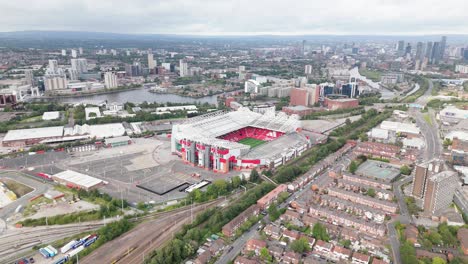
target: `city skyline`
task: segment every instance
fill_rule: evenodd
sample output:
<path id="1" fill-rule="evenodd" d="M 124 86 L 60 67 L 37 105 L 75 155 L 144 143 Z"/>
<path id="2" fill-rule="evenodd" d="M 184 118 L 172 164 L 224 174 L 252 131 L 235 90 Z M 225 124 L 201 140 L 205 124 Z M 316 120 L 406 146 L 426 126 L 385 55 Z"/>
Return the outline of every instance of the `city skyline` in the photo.
<path id="1" fill-rule="evenodd" d="M 456 0 L 446 2 L 434 1 L 414 1 L 404 4 L 399 0 L 364 1 L 366 0 L 350 1 L 335 0 L 319 3 L 308 1 L 299 1 L 293 5 L 287 2 L 272 3 L 267 1 L 238 1 L 234 2 L 222 1 L 160 1 L 156 3 L 145 0 L 138 0 L 130 2 L 118 1 L 105 1 L 93 2 L 86 0 L 66 2 L 52 0 L 32 3 L 21 0 L 18 2 L 0 1 L 3 13 L 0 19 L 0 32 L 25 31 L 25 30 L 80 31 L 143 34 L 244 35 L 306 35 L 310 34 L 339 35 L 361 34 L 368 35 L 391 35 L 468 34 L 468 26 L 463 22 L 465 9 L 468 8 L 468 3 Z M 430 6 L 433 8 L 421 10 L 422 6 Z"/>

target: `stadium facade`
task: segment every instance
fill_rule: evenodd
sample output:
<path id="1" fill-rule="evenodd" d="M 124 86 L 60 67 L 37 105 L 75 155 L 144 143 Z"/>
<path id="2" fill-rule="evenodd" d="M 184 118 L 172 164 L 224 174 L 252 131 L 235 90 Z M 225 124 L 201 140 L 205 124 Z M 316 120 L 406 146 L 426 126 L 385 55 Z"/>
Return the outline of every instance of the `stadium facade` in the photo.
<path id="1" fill-rule="evenodd" d="M 246 108 L 242 107 L 236 111 L 219 111 L 192 118 L 181 124 L 175 124 L 172 129 L 171 146 L 172 153 L 178 155 L 188 164 L 217 172 L 225 173 L 231 170 L 238 170 L 258 168 L 262 169 L 273 168 L 283 164 L 293 158 L 300 155 L 314 144 L 312 137 L 301 133 L 301 124 L 298 115 L 288 116 L 284 113 L 267 112 L 263 114 L 253 112 Z"/>

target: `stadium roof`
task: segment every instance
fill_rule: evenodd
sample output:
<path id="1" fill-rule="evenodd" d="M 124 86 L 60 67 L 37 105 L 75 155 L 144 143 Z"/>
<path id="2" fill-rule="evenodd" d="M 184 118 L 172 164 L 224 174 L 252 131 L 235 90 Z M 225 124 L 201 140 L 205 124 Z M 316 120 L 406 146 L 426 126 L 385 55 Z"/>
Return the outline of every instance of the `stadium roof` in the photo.
<path id="1" fill-rule="evenodd" d="M 251 111 L 247 108 L 242 107 L 238 110 L 229 112 L 225 111 L 218 111 L 192 118 L 181 124 L 173 126 L 173 136 L 181 139 L 183 138 L 211 145 L 225 148 L 250 149 L 247 145 L 216 138 L 248 126 L 267 129 L 285 133 L 294 132 L 300 125 L 300 121 L 297 115 L 288 116 L 282 112 L 276 114 L 273 112 L 268 112 L 264 114 L 256 113 Z"/>
<path id="2" fill-rule="evenodd" d="M 8 132 L 3 139 L 3 141 L 8 141 L 23 140 L 39 138 L 46 138 L 61 137 L 63 134 L 63 126 L 58 126 L 54 127 L 50 127 L 38 128 L 26 129 L 12 130 L 8 131 Z"/>

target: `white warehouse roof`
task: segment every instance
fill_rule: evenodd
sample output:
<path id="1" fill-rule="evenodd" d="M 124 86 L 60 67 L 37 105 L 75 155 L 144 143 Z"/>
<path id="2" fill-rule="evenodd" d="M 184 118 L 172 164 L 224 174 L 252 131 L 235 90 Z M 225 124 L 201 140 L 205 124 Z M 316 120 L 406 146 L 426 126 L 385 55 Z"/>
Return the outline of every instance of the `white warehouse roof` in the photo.
<path id="1" fill-rule="evenodd" d="M 68 170 L 61 172 L 54 175 L 52 176 L 54 177 L 74 184 L 88 189 L 100 184 L 105 183 L 104 181 L 84 174 L 77 172 L 69 170 Z"/>
<path id="2" fill-rule="evenodd" d="M 42 120 L 54 120 L 59 119 L 60 115 L 61 114 L 57 111 L 52 111 L 54 112 L 44 112 L 42 118 Z"/>
<path id="3" fill-rule="evenodd" d="M 38 128 L 26 129 L 12 130 L 8 131 L 3 140 L 4 141 L 8 141 L 23 140 L 39 138 L 45 138 L 62 137 L 63 133 L 63 126 L 57 126 L 55 127 L 50 127 Z"/>
<path id="4" fill-rule="evenodd" d="M 420 130 L 416 125 L 412 124 L 404 123 L 400 122 L 384 121 L 383 121 L 380 127 L 381 129 L 385 129 L 397 132 L 401 132 L 415 134 L 419 134 L 420 132 Z"/>

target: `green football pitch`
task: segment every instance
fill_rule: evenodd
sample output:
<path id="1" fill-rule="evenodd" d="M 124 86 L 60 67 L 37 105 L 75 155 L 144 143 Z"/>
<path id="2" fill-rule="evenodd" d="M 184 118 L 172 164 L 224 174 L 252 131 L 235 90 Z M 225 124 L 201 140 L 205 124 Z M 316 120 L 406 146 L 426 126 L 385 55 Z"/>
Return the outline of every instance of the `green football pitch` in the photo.
<path id="1" fill-rule="evenodd" d="M 265 143 L 265 141 L 260 140 L 252 138 L 245 138 L 237 142 L 243 144 L 248 145 L 252 148 L 253 148 Z"/>

